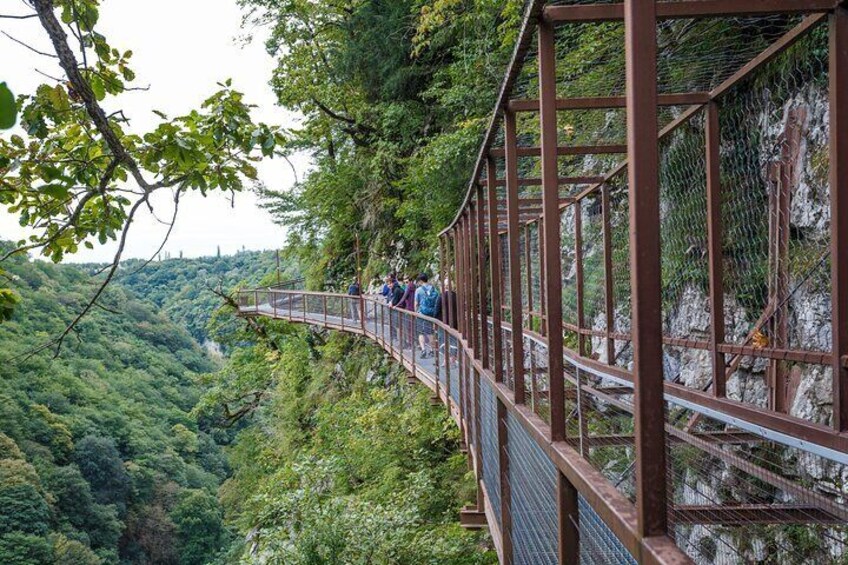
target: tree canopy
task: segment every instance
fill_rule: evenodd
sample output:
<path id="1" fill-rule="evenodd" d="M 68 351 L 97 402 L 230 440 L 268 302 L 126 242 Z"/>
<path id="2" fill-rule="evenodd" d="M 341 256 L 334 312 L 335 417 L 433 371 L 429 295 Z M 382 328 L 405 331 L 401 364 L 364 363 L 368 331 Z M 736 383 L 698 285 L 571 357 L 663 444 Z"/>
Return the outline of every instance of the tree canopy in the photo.
<path id="1" fill-rule="evenodd" d="M 98 29 L 100 0 L 32 0 L 27 3 L 34 12 L 17 17 L 37 17 L 50 42 L 64 77 L 41 84 L 33 92 L 21 94 L 16 101 L 23 133 L 0 137 L 0 201 L 33 235 L 18 243 L 0 261 L 15 253 L 34 250 L 58 263 L 66 254 L 112 240 L 119 244 L 100 286 L 55 342 L 59 345 L 82 317 L 92 309 L 118 268 L 133 220 L 142 208 L 152 209 L 151 195 L 161 191 L 171 191 L 175 216 L 181 195 L 188 191 L 240 191 L 256 180 L 255 162 L 262 157 L 271 157 L 283 151 L 287 140 L 282 129 L 252 121 L 251 106 L 227 79 L 199 107 L 173 117 L 157 112 L 161 122 L 148 132 L 130 131 L 129 118 L 120 108 L 120 95 L 136 88 L 131 51 L 118 51 Z M 0 86 L 1 122 L 6 128 L 14 122 L 7 86 Z M 9 292 L 0 295 L 0 310 L 5 316 L 15 300 Z"/>

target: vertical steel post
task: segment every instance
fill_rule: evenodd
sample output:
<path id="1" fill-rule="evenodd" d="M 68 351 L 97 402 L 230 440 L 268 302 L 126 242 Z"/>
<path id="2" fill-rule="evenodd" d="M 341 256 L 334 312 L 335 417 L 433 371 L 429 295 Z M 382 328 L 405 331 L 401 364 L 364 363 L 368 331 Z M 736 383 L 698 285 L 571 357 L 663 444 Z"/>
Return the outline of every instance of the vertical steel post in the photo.
<path id="1" fill-rule="evenodd" d="M 726 359 L 724 354 L 718 351 L 718 347 L 725 339 L 723 276 L 722 217 L 720 166 L 720 141 L 719 108 L 714 100 L 707 105 L 706 126 L 706 155 L 707 215 L 711 336 L 710 352 L 712 364 L 713 394 L 717 397 L 724 397 L 726 393 Z"/>
<path id="2" fill-rule="evenodd" d="M 445 244 L 444 237 L 439 237 L 439 244 L 438 253 L 439 258 L 438 279 L 438 287 L 441 294 L 440 298 L 441 302 L 442 321 L 447 325 L 448 325 L 447 301 L 445 293 L 445 274 L 446 270 L 445 263 Z"/>
<path id="3" fill-rule="evenodd" d="M 525 400 L 525 384 L 524 363 L 521 284 L 519 238 L 519 210 L 517 152 L 517 138 L 515 114 L 507 110 L 504 117 L 506 182 L 508 226 L 507 233 L 508 242 L 510 299 L 512 331 L 511 336 L 512 361 L 514 384 L 514 399 L 516 404 L 523 404 Z"/>
<path id="4" fill-rule="evenodd" d="M 460 272 L 458 276 L 462 283 L 463 292 L 462 295 L 462 304 L 459 310 L 463 328 L 462 335 L 467 344 L 471 342 L 470 315 L 471 310 L 470 301 L 469 275 L 467 267 L 467 213 L 462 218 L 460 225 L 460 231 L 461 235 L 460 239 L 459 266 Z"/>
<path id="5" fill-rule="evenodd" d="M 498 208 L 496 185 L 496 165 L 494 160 L 490 155 L 487 160 L 487 174 L 488 182 L 487 195 L 489 215 L 489 247 L 492 313 L 493 326 L 492 327 L 493 359 L 495 382 L 503 382 L 503 347 L 501 297 L 501 271 L 500 242 L 498 234 Z"/>
<path id="6" fill-rule="evenodd" d="M 663 396 L 663 384 L 660 255 L 660 228 L 658 158 L 656 7 L 654 1 L 624 0 L 625 30 L 627 137 L 630 220 L 630 256 L 632 300 L 632 331 L 636 459 L 636 475 L 638 534 L 645 537 L 664 535 L 667 531 L 665 411 Z"/>
<path id="7" fill-rule="evenodd" d="M 477 239 L 476 219 L 477 215 L 475 206 L 481 206 L 480 202 L 476 203 L 472 202 L 469 215 L 468 230 L 468 258 L 470 278 L 471 308 L 471 325 L 472 334 L 471 345 L 475 359 L 481 359 L 481 349 L 480 338 L 481 334 L 479 310 L 480 311 L 479 291 L 480 289 L 477 256 L 479 252 L 479 243 Z"/>
<path id="8" fill-rule="evenodd" d="M 539 302 L 540 323 L 539 330 L 542 336 L 546 335 L 546 296 L 545 287 L 546 273 L 544 257 L 545 257 L 545 241 L 543 236 L 544 230 L 544 218 L 540 218 L 537 224 L 538 234 L 537 238 L 540 258 L 540 279 Z"/>
<path id="9" fill-rule="evenodd" d="M 507 409 L 501 399 L 496 397 L 497 413 L 496 411 L 500 481 L 501 514 L 503 561 L 504 565 L 511 565 L 513 561 L 512 522 L 511 510 L 510 465 L 508 449 Z"/>
<path id="10" fill-rule="evenodd" d="M 556 81 L 554 31 L 549 23 L 541 21 L 538 30 L 541 140 L 541 166 L 545 256 L 545 286 L 549 381 L 550 385 L 551 439 L 556 442 L 565 439 L 562 310 L 560 239 L 559 187 L 557 149 Z M 656 131 L 651 135 L 656 138 Z"/>
<path id="11" fill-rule="evenodd" d="M 488 285 L 485 274 L 486 246 L 486 231 L 485 226 L 486 220 L 484 207 L 485 197 L 485 192 L 482 184 L 477 184 L 477 193 L 476 239 L 477 245 L 477 281 L 479 301 L 478 309 L 480 325 L 480 356 L 483 368 L 490 368 L 489 349 L 488 310 Z"/>
<path id="12" fill-rule="evenodd" d="M 445 387 L 446 405 L 449 417 L 451 413 L 451 334 L 446 332 L 445 354 L 446 358 L 445 365 Z M 454 238 L 448 237 L 448 255 L 453 259 L 454 269 L 456 264 L 457 246 Z M 454 274 L 448 277 L 448 290 L 452 290 L 456 280 L 456 270 L 454 270 Z M 452 313 L 450 316 L 456 315 L 451 304 L 449 304 L 449 308 Z M 452 328 L 451 322 L 455 318 L 449 318 L 448 326 Z M 457 304 L 459 300 L 458 293 L 454 293 Z M 450 273 L 450 264 L 448 264 L 448 273 Z"/>
<path id="13" fill-rule="evenodd" d="M 565 565 L 577 565 L 579 561 L 580 548 L 579 533 L 579 511 L 578 492 L 562 473 L 558 472 L 557 492 L 558 504 L 558 549 L 559 563 Z"/>
<path id="14" fill-rule="evenodd" d="M 464 250 L 463 237 L 462 220 L 460 219 L 455 231 L 454 246 L 455 282 L 456 287 L 457 307 L 456 318 L 458 329 L 462 338 L 466 335 L 465 317 L 466 308 L 465 305 L 465 292 L 463 260 L 463 248 Z"/>
<path id="15" fill-rule="evenodd" d="M 534 300 L 532 284 L 532 260 L 530 230 L 530 225 L 525 223 L 524 230 L 524 257 L 526 268 L 526 277 L 528 304 L 527 330 L 533 330 L 533 315 L 529 313 L 534 311 Z M 542 233 L 541 229 L 537 229 L 538 237 L 542 238 Z M 544 259 L 540 257 L 540 264 Z M 540 222 L 536 225 L 541 228 Z M 545 283 L 542 280 L 542 285 Z M 523 319 L 522 326 L 523 328 Z"/>
<path id="16" fill-rule="evenodd" d="M 470 276 L 468 268 L 468 217 L 467 210 L 462 219 L 460 227 L 461 233 L 461 251 L 460 256 L 461 260 L 459 265 L 461 272 L 460 277 L 462 281 L 463 293 L 463 302 L 461 310 L 461 314 L 463 323 L 463 336 L 467 344 L 471 343 L 472 336 L 471 319 L 471 303 Z"/>
<path id="17" fill-rule="evenodd" d="M 602 206 L 603 253 L 604 261 L 604 290 L 606 333 L 606 350 L 607 362 L 610 366 L 615 364 L 615 345 L 611 335 L 615 328 L 614 307 L 614 293 L 612 255 L 610 193 L 609 185 L 605 184 L 601 186 Z"/>
<path id="18" fill-rule="evenodd" d="M 833 388 L 833 426 L 839 432 L 848 432 L 848 369 L 843 361 L 848 353 L 848 8 L 839 5 L 830 16 L 829 41 L 829 94 L 830 98 L 829 121 L 830 141 L 831 261 Z"/>
<path id="19" fill-rule="evenodd" d="M 586 354 L 586 341 L 584 331 L 585 322 L 584 309 L 584 277 L 583 254 L 582 206 L 581 201 L 577 200 L 570 204 L 574 210 L 575 249 L 574 247 L 576 271 L 576 314 L 577 318 L 576 323 L 578 330 L 578 354 L 582 356 Z"/>

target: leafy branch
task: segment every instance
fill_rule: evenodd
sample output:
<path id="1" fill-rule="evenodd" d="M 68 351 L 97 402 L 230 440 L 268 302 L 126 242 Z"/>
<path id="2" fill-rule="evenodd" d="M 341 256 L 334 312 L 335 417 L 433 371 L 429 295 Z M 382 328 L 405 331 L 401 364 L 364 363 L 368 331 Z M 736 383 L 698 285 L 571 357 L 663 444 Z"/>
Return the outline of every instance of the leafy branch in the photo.
<path id="1" fill-rule="evenodd" d="M 33 94 L 18 98 L 24 137 L 16 135 L 0 140 L 0 203 L 19 216 L 20 224 L 35 232 L 4 257 L 35 250 L 57 262 L 83 245 L 88 248 L 114 240 L 118 246 L 90 300 L 62 332 L 42 348 L 54 347 L 58 356 L 64 340 L 91 309 L 117 273 L 133 222 L 142 208 L 154 213 L 151 196 L 162 190 L 174 191 L 174 213 L 162 246 L 173 228 L 180 195 L 188 190 L 238 192 L 257 180 L 256 160 L 282 154 L 288 139 L 280 128 L 252 122 L 251 107 L 227 80 L 197 109 L 173 119 L 158 111 L 161 122 L 154 130 L 139 136 L 123 130 L 128 121 L 122 110 L 106 112 L 103 103 L 127 91 L 146 89 L 132 85 L 136 75 L 130 66 L 132 51 L 121 52 L 111 47 L 104 36 L 95 30 L 99 15 L 99 0 L 28 0 L 51 44 L 64 76 L 57 84 L 41 84 Z M 0 86 L 0 103 L 5 94 Z M 78 52 L 70 44 L 72 37 Z"/>

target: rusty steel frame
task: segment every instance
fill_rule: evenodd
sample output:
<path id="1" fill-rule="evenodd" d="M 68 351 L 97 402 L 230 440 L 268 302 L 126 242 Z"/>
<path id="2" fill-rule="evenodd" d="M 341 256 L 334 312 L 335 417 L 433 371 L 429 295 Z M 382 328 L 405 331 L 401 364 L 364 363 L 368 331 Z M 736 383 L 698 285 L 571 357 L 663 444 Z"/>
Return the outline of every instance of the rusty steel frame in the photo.
<path id="1" fill-rule="evenodd" d="M 838 0 L 681 0 L 674 2 L 627 0 L 621 4 L 550 6 L 531 0 L 463 205 L 440 241 L 440 262 L 453 261 L 459 319 L 459 422 L 480 479 L 480 379 L 487 379 L 496 395 L 503 526 L 498 535 L 503 562 L 512 560 L 506 416 L 512 414 L 558 468 L 559 562 L 578 562 L 577 497 L 581 495 L 639 562 L 683 562 L 687 558 L 668 536 L 669 519 L 675 523 L 844 523 L 847 515 L 828 513 L 820 508 L 784 505 L 676 506 L 667 504 L 666 443 L 685 442 L 787 492 L 809 497 L 811 491 L 720 447 L 725 444 L 765 441 L 747 430 L 699 434 L 667 425 L 664 414 L 667 401 L 713 412 L 842 453 L 848 450 L 848 221 L 831 221 L 832 352 L 818 352 L 725 343 L 719 113 L 720 98 L 829 17 L 830 53 L 830 175 L 832 219 L 848 215 L 848 10 Z M 709 341 L 663 336 L 661 324 L 658 141 L 700 113 L 705 112 L 706 204 L 711 329 Z M 813 13 L 712 91 L 658 95 L 656 81 L 635 78 L 656 76 L 656 22 L 661 19 L 768 14 L 775 13 Z M 835 416 L 830 427 L 727 399 L 726 380 L 743 355 L 832 365 Z M 624 19 L 627 87 L 626 97 L 556 99 L 554 29 L 556 25 Z M 565 359 L 620 384 L 605 390 L 583 384 L 583 392 L 617 405 L 629 405 L 616 397 L 636 392 L 630 409 L 637 425 L 633 435 L 565 437 L 565 399 L 576 394 L 563 367 Z M 632 333 L 614 331 L 609 180 L 627 173 L 629 184 Z M 606 331 L 587 329 L 584 317 L 582 199 L 597 193 L 601 197 Z M 560 147 L 557 138 L 557 111 L 624 107 L 627 111 L 627 144 Z M 590 446 L 635 445 L 637 501 L 635 507 L 579 454 L 578 441 Z M 663 381 L 662 345 L 708 349 L 712 363 L 712 392 Z M 560 213 L 566 206 L 574 206 L 578 312 L 576 325 L 562 322 Z M 533 395 L 547 395 L 551 408 L 550 423 L 543 420 L 526 404 L 524 336 L 548 347 L 550 390 L 532 390 Z M 627 153 L 627 160 L 603 177 L 559 177 L 557 156 Z M 540 296 L 532 296 L 532 265 L 527 257 L 528 310 L 523 311 L 519 229 L 526 229 L 538 221 L 541 277 Z M 538 44 L 539 100 L 508 99 L 536 31 Z M 528 329 L 511 332 L 509 363 L 515 379 L 511 390 L 503 380 L 502 295 L 509 284 L 511 328 L 523 329 L 525 313 L 530 321 Z M 540 147 L 517 147 L 515 112 L 540 112 Z M 632 372 L 615 366 L 615 340 L 632 341 L 635 358 Z M 523 156 L 541 156 L 541 178 L 519 178 L 516 161 Z M 671 104 L 691 106 L 658 133 L 657 107 Z M 606 341 L 606 364 L 587 357 L 587 336 L 598 336 Z M 519 199 L 519 186 L 542 186 L 542 199 Z M 560 198 L 560 185 L 591 185 L 573 198 Z M 579 339 L 576 353 L 564 347 L 562 330 L 576 331 Z M 492 302 L 493 348 L 488 352 L 488 295 Z M 504 147 L 492 147 L 500 118 L 505 132 Z M 506 159 L 505 179 L 496 179 L 496 158 Z M 499 234 L 505 229 L 509 258 L 501 257 Z M 543 321 L 544 336 L 533 333 L 535 317 Z M 467 419 L 475 418 L 475 438 L 468 437 Z M 503 259 L 508 261 L 508 280 L 501 280 Z M 505 199 L 497 200 L 497 186 L 506 186 Z M 451 412 L 449 375 L 444 396 Z M 530 358 L 530 373 L 535 383 L 535 360 Z M 491 281 L 486 283 L 486 253 Z M 806 498 L 826 505 L 827 498 Z M 447 343 L 455 332 L 444 329 Z M 479 180 L 485 166 L 486 186 Z"/>
<path id="2" fill-rule="evenodd" d="M 556 99 L 557 110 L 612 109 L 626 107 L 626 97 L 622 96 L 612 97 L 570 98 Z M 688 92 L 676 94 L 662 94 L 658 96 L 658 106 L 676 106 L 696 104 L 706 104 L 709 100 L 709 92 Z M 517 112 L 539 112 L 539 101 L 534 99 L 510 99 L 507 106 L 510 111 Z"/>
<path id="3" fill-rule="evenodd" d="M 479 302 L 478 309 L 480 336 L 479 346 L 481 351 L 481 359 L 484 367 L 489 369 L 489 330 L 487 321 L 488 317 L 487 311 L 488 307 L 488 286 L 485 281 L 486 241 L 486 218 L 483 204 L 485 200 L 485 192 L 482 185 L 478 184 L 477 191 L 477 205 L 475 249 L 477 260 L 477 275 L 476 284 L 479 290 L 478 295 Z"/>
<path id="4" fill-rule="evenodd" d="M 723 278 L 722 218 L 721 209 L 720 148 L 719 111 L 717 102 L 711 101 L 707 107 L 706 128 L 705 126 L 707 211 L 710 323 L 711 337 L 710 350 L 714 395 L 723 398 L 726 394 L 726 361 L 725 354 L 718 350 L 718 344 L 725 342 L 725 324 Z"/>
<path id="5" fill-rule="evenodd" d="M 588 155 L 601 154 L 622 154 L 627 153 L 627 149 L 626 145 L 611 144 L 607 145 L 573 146 L 561 146 L 547 149 L 558 156 Z M 533 157 L 543 156 L 544 147 L 527 147 L 521 146 L 516 149 L 518 157 Z M 505 150 L 503 147 L 497 147 L 489 150 L 489 154 L 493 157 L 505 157 Z M 557 111 L 554 107 L 551 111 Z M 555 100 L 553 103 L 555 107 Z M 542 182 L 544 186 L 544 179 Z"/>

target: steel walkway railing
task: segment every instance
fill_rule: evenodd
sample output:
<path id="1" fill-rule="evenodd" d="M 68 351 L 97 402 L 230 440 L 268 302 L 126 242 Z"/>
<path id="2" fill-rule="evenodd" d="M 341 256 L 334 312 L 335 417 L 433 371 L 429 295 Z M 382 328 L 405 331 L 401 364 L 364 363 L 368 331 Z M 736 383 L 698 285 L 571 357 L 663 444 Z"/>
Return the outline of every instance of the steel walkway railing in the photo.
<path id="1" fill-rule="evenodd" d="M 683 496 L 674 496 L 668 512 L 678 541 L 649 540 L 651 555 L 635 531 L 632 465 L 634 458 L 632 380 L 564 356 L 567 403 L 571 412 L 567 415 L 568 433 L 564 441 L 550 441 L 550 389 L 534 369 L 546 361 L 546 339 L 526 330 L 523 337 L 534 353 L 525 366 L 529 405 L 517 405 L 510 382 L 495 382 L 493 371 L 483 366 L 460 333 L 441 322 L 404 310 L 390 308 L 382 299 L 315 292 L 259 289 L 238 292 L 239 315 L 268 317 L 354 333 L 374 340 L 431 390 L 445 406 L 462 431 L 480 488 L 479 502 L 471 512 L 483 512 L 502 560 L 518 563 L 617 563 L 685 559 L 689 549 L 683 541 L 694 528 L 769 524 L 818 532 L 846 532 L 848 509 L 840 501 L 799 483 L 780 469 L 780 463 L 759 460 L 734 450 L 740 446 L 764 447 L 774 441 L 767 431 L 720 414 L 700 413 L 711 431 L 687 431 L 684 425 L 694 411 L 667 393 L 666 441 L 669 446 L 670 472 Z M 747 491 L 748 503 L 732 506 L 714 503 L 691 476 L 707 473 L 719 465 L 734 477 L 737 487 Z M 817 459 L 823 465 L 839 463 L 816 454 L 793 440 L 781 448 Z M 433 336 L 433 356 L 421 357 L 419 335 Z M 504 325 L 505 341 L 511 341 L 511 327 Z M 834 544 L 842 539 L 833 533 Z"/>

